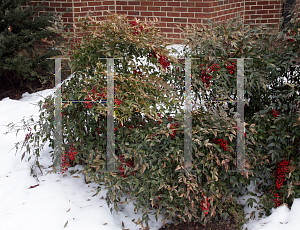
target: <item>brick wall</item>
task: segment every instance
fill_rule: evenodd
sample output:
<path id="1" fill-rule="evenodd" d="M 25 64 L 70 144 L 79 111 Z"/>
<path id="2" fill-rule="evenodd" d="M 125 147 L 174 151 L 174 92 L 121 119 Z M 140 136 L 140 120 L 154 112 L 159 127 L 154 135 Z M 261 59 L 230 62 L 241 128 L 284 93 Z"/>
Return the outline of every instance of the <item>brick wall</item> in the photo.
<path id="1" fill-rule="evenodd" d="M 46 0 L 45 5 L 50 6 L 49 10 L 59 12 L 66 11 L 67 7 L 72 10 L 62 16 L 65 23 L 74 23 L 78 22 L 79 16 L 84 17 L 89 12 L 93 12 L 93 17 L 96 21 L 105 20 L 108 11 L 120 14 L 126 14 L 130 20 L 137 18 L 143 20 L 146 18 L 151 20 L 158 19 L 156 25 L 161 31 L 167 41 L 171 43 L 178 44 L 182 42 L 184 37 L 180 32 L 176 25 L 182 26 L 191 25 L 196 22 L 200 27 L 200 23 L 207 24 L 208 19 L 218 22 L 237 17 L 238 13 L 243 16 L 245 23 L 264 24 L 274 25 L 278 29 L 279 20 L 282 15 L 283 0 L 138 0 L 126 0 L 121 1 L 115 0 L 111 1 L 95 0 Z M 78 36 L 78 32 L 75 28 L 75 36 Z M 297 0 L 299 6 L 300 0 Z"/>
<path id="2" fill-rule="evenodd" d="M 258 24 L 262 24 L 275 25 L 278 30 L 279 28 L 279 22 L 281 15 L 282 17 L 283 4 L 281 0 L 260 0 L 258 1 L 246 1 L 245 4 L 245 22 L 248 23 L 252 23 L 258 25 Z"/>

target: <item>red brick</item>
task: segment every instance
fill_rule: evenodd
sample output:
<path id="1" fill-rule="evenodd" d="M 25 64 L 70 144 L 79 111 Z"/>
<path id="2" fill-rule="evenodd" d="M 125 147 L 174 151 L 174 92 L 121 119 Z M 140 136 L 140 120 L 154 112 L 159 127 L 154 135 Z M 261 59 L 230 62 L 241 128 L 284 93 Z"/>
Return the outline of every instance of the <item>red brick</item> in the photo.
<path id="1" fill-rule="evenodd" d="M 56 10 L 54 11 L 59 12 L 66 12 L 68 10 L 65 8 L 56 8 Z"/>
<path id="2" fill-rule="evenodd" d="M 187 12 L 187 8 L 181 7 L 174 7 L 174 11 L 177 12 Z"/>
<path id="3" fill-rule="evenodd" d="M 205 8 L 212 6 L 211 5 L 211 3 L 203 2 L 199 3 L 196 3 L 196 7 Z"/>
<path id="4" fill-rule="evenodd" d="M 102 6 L 102 2 L 88 2 L 88 6 Z"/>
<path id="5" fill-rule="evenodd" d="M 118 14 L 123 14 L 127 15 L 127 11 L 118 11 Z M 107 15 L 107 11 L 103 11 L 103 15 Z M 112 13 L 114 13 L 113 11 Z"/>
<path id="6" fill-rule="evenodd" d="M 167 2 L 167 6 L 180 6 L 180 2 Z"/>
<path id="7" fill-rule="evenodd" d="M 74 5 L 74 7 L 80 7 L 87 6 L 87 2 L 75 2 Z"/>
<path id="8" fill-rule="evenodd" d="M 261 15 L 250 15 L 251 20 L 252 19 L 261 18 Z"/>
<path id="9" fill-rule="evenodd" d="M 147 6 L 135 6 L 135 10 L 140 11 L 147 11 Z"/>
<path id="10" fill-rule="evenodd" d="M 187 19 L 185 18 L 174 18 L 174 22 L 187 22 Z"/>
<path id="11" fill-rule="evenodd" d="M 164 22 L 173 22 L 173 18 L 166 17 L 168 18 L 161 18 L 161 21 Z"/>
<path id="12" fill-rule="evenodd" d="M 94 7 L 81 7 L 80 10 L 81 8 L 81 12 L 83 12 L 94 11 Z"/>
<path id="13" fill-rule="evenodd" d="M 88 14 L 85 12 L 81 12 L 83 13 L 76 13 L 74 16 L 76 19 L 80 17 L 79 16 L 82 18 L 86 18 L 84 17 Z"/>
<path id="14" fill-rule="evenodd" d="M 140 12 L 138 11 L 128 11 L 127 15 L 138 16 L 140 15 Z"/>
<path id="15" fill-rule="evenodd" d="M 256 2 L 252 2 L 246 1 L 245 4 L 245 6 L 251 6 L 256 5 Z"/>
<path id="16" fill-rule="evenodd" d="M 148 9 L 148 11 L 160 11 L 160 7 L 153 7 L 149 6 Z"/>
<path id="17" fill-rule="evenodd" d="M 80 8 L 74 8 L 74 10 L 72 11 L 76 12 L 80 12 Z"/>
<path id="18" fill-rule="evenodd" d="M 268 15 L 261 15 L 262 18 L 274 18 L 274 15 L 266 14 Z"/>
<path id="19" fill-rule="evenodd" d="M 166 17 L 166 12 L 153 12 L 154 17 L 155 16 L 162 17 Z"/>
<path id="20" fill-rule="evenodd" d="M 268 19 L 268 23 L 278 23 L 279 21 L 279 19 Z"/>
<path id="21" fill-rule="evenodd" d="M 70 18 L 71 17 L 72 18 L 73 17 L 73 13 L 65 13 L 64 15 L 63 13 L 63 18 Z"/>
<path id="22" fill-rule="evenodd" d="M 173 7 L 161 7 L 161 11 L 174 11 Z"/>
<path id="23" fill-rule="evenodd" d="M 221 7 L 219 5 L 218 7 L 214 7 L 214 12 L 216 12 L 217 10 L 217 12 L 221 10 Z"/>
<path id="24" fill-rule="evenodd" d="M 195 7 L 195 2 L 181 2 L 181 6 L 184 7 Z"/>
<path id="25" fill-rule="evenodd" d="M 267 10 L 258 10 L 257 13 L 258 14 L 262 15 L 265 14 L 269 14 L 269 11 Z"/>
<path id="26" fill-rule="evenodd" d="M 250 14 L 251 15 L 256 14 L 256 11 L 252 10 L 253 11 L 250 10 L 245 12 L 246 14 Z"/>
<path id="27" fill-rule="evenodd" d="M 115 2 L 113 1 L 103 1 L 103 5 L 115 5 Z"/>
<path id="28" fill-rule="evenodd" d="M 203 12 L 205 13 L 208 12 L 212 12 L 212 9 L 210 8 L 203 8 Z M 197 12 L 196 10 L 195 12 Z M 190 9 L 190 8 L 189 7 L 189 9 Z M 193 12 L 193 11 L 192 10 L 192 12 Z"/>
<path id="29" fill-rule="evenodd" d="M 122 6 L 122 10 L 133 11 L 134 11 L 134 6 Z"/>
<path id="30" fill-rule="evenodd" d="M 188 18 L 188 23 L 201 23 L 201 19 L 198 19 Z"/>
<path id="31" fill-rule="evenodd" d="M 135 5 L 136 6 L 141 5 L 141 2 L 139 1 L 130 1 L 129 0 L 128 5 Z"/>
<path id="32" fill-rule="evenodd" d="M 251 10 L 261 10 L 262 8 L 262 6 L 251 6 Z"/>
<path id="33" fill-rule="evenodd" d="M 127 1 L 116 1 L 116 5 L 127 5 Z M 114 4 L 113 3 L 113 5 L 114 5 Z"/>
<path id="34" fill-rule="evenodd" d="M 209 18 L 210 16 L 210 14 L 199 13 L 195 13 L 195 18 Z"/>
<path id="35" fill-rule="evenodd" d="M 48 3 L 50 4 L 50 7 L 61 7 L 61 3 L 53 2 Z"/>
<path id="36" fill-rule="evenodd" d="M 144 16 L 153 16 L 153 12 L 140 12 L 141 14 L 139 15 Z"/>
<path id="37" fill-rule="evenodd" d="M 195 17 L 195 13 L 181 13 L 181 17 Z"/>
<path id="38" fill-rule="evenodd" d="M 108 10 L 108 6 L 98 6 L 100 7 L 95 7 L 95 11 L 101 11 Z"/>
<path id="39" fill-rule="evenodd" d="M 62 7 L 72 7 L 72 3 L 62 3 Z"/>
<path id="40" fill-rule="evenodd" d="M 258 1 L 256 0 L 256 5 L 269 5 L 269 0 L 260 1 L 262 0 L 259 1 L 259 0 Z"/>
<path id="41" fill-rule="evenodd" d="M 264 4 L 263 9 L 274 9 L 275 7 L 275 5 L 265 5 Z"/>
<path id="42" fill-rule="evenodd" d="M 273 14 L 274 18 L 281 18 L 282 16 L 282 14 Z"/>
<path id="43" fill-rule="evenodd" d="M 166 33 L 173 33 L 173 28 L 161 28 L 161 30 L 160 28 L 161 32 Z"/>
<path id="44" fill-rule="evenodd" d="M 170 17 L 180 17 L 180 13 L 168 12 L 167 11 L 167 16 Z"/>
<path id="45" fill-rule="evenodd" d="M 188 12 L 202 12 L 203 11 L 204 13 L 204 10 L 208 10 L 209 9 L 209 13 L 211 10 L 211 8 L 202 8 L 203 9 L 199 8 L 188 8 Z"/>
<path id="46" fill-rule="evenodd" d="M 153 6 L 154 4 L 155 3 L 151 2 L 146 1 L 148 2 L 142 1 L 141 0 L 141 5 L 146 6 Z"/>
<path id="47" fill-rule="evenodd" d="M 167 27 L 167 24 L 165 23 L 160 22 L 156 23 L 156 26 L 162 28 L 163 27 Z"/>
<path id="48" fill-rule="evenodd" d="M 158 1 L 160 2 L 155 1 L 154 4 L 154 6 L 166 6 L 167 4 L 167 3 L 163 1 Z"/>
<path id="49" fill-rule="evenodd" d="M 264 19 L 265 20 L 260 20 L 260 23 L 267 24 L 268 22 L 268 20 Z"/>

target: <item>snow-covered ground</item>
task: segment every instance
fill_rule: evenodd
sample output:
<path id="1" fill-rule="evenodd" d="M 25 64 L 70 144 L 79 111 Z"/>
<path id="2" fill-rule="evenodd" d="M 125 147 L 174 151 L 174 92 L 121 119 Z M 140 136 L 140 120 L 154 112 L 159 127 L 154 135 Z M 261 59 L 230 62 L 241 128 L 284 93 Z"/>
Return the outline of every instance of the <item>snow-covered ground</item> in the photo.
<path id="1" fill-rule="evenodd" d="M 98 196 L 94 196 L 98 185 L 93 183 L 86 184 L 83 175 L 80 171 L 83 167 L 79 166 L 69 169 L 65 176 L 53 173 L 51 166 L 52 162 L 49 153 L 51 149 L 46 147 L 42 153 L 40 161 L 42 172 L 39 173 L 37 178 L 30 176 L 30 168 L 33 161 L 27 162 L 27 155 L 22 162 L 20 151 L 15 156 L 15 151 L 14 147 L 16 142 L 24 140 L 26 133 L 20 132 L 17 137 L 14 133 L 3 135 L 7 130 L 6 125 L 12 122 L 19 123 L 23 117 L 29 118 L 32 115 L 37 118 L 38 116 L 38 109 L 37 102 L 48 95 L 54 93 L 54 89 L 49 89 L 32 94 L 24 93 L 22 99 L 18 100 L 10 100 L 8 97 L 0 101 L 0 144 L 1 148 L 0 153 L 1 158 L 0 165 L 0 230 L 56 230 L 63 229 L 80 230 L 84 229 L 93 230 L 106 230 L 131 229 L 129 230 L 141 229 L 141 226 L 137 226 L 132 220 L 136 221 L 142 216 L 142 212 L 134 213 L 134 203 L 119 205 L 120 211 L 111 213 L 105 199 L 106 195 L 106 191 L 104 187 Z M 300 230 L 300 200 L 296 198 L 290 211 L 285 205 L 274 210 L 271 216 L 253 221 L 243 226 L 251 230 Z M 155 217 L 151 215 L 149 223 L 150 229 L 158 229 L 163 225 L 162 220 L 161 214 L 157 223 Z M 250 196 L 247 195 L 238 199 L 245 202 Z M 246 207 L 245 212 L 250 213 L 255 209 Z"/>

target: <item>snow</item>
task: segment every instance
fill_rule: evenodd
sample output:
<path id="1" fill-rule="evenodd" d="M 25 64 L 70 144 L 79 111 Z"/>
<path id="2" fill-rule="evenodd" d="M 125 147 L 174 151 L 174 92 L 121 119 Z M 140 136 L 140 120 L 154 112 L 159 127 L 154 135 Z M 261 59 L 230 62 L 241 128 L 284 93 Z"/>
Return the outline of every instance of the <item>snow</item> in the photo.
<path id="1" fill-rule="evenodd" d="M 0 101 L 0 144 L 1 148 L 0 152 L 1 156 L 0 167 L 0 230 L 34 230 L 38 229 L 49 230 L 69 229 L 76 230 L 88 229 L 91 230 L 115 230 L 122 229 L 122 223 L 124 224 L 123 228 L 132 230 L 141 229 L 141 226 L 137 226 L 132 220 L 136 221 L 142 217 L 142 211 L 135 213 L 133 203 L 119 205 L 120 211 L 111 213 L 105 199 L 107 190 L 101 185 L 102 189 L 98 196 L 93 196 L 97 189 L 98 185 L 94 183 L 86 184 L 82 172 L 81 174 L 82 166 L 78 165 L 69 169 L 67 173 L 63 175 L 54 173 L 51 167 L 52 163 L 49 153 L 51 149 L 46 146 L 40 157 L 41 172 L 35 178 L 30 175 L 30 170 L 33 160 L 27 161 L 28 155 L 21 162 L 21 152 L 15 153 L 14 147 L 16 142 L 24 140 L 26 134 L 21 132 L 16 136 L 15 133 L 4 134 L 7 130 L 6 125 L 12 122 L 16 124 L 20 122 L 23 117 L 28 118 L 32 115 L 36 118 L 38 117 L 38 109 L 37 102 L 48 95 L 54 94 L 54 89 L 48 89 L 32 94 L 24 93 L 21 100 L 13 100 L 6 98 Z M 271 229 L 282 230 L 300 230 L 300 199 L 295 199 L 290 211 L 285 205 L 273 210 L 271 216 L 263 218 L 259 220 L 251 220 L 248 224 L 244 225 L 244 229 L 253 230 L 267 230 Z M 160 221 L 156 222 L 155 217 L 151 214 L 149 224 L 150 229 L 158 229 L 163 225 L 162 221 L 163 215 L 158 216 Z M 252 196 L 246 195 L 238 198 L 242 203 Z M 256 209 L 245 207 L 245 212 L 250 213 Z M 248 187 L 254 192 L 254 186 L 253 184 Z M 178 45 L 173 47 L 180 48 Z M 39 185 L 32 188 L 29 187 Z M 121 200 L 125 200 L 125 196 Z"/>

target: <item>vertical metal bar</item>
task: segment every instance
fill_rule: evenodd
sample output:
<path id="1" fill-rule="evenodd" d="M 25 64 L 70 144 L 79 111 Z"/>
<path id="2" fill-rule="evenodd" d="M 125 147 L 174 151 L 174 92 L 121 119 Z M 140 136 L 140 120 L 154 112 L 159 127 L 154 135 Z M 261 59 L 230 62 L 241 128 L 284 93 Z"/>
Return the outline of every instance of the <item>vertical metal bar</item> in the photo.
<path id="1" fill-rule="evenodd" d="M 54 165 L 53 163 L 54 169 L 55 167 L 58 172 L 60 169 L 60 165 L 61 161 L 60 157 L 62 156 L 62 129 L 61 125 L 62 121 L 61 114 L 61 105 L 62 107 L 61 99 L 62 101 L 61 94 L 61 58 L 55 58 L 55 88 L 56 86 L 55 97 L 54 107 L 55 109 L 54 113 L 55 129 L 54 150 Z"/>
<path id="2" fill-rule="evenodd" d="M 107 61 L 107 71 L 108 69 L 107 78 L 107 168 L 105 168 L 109 171 L 114 171 L 115 169 L 115 147 L 114 126 L 114 59 L 112 58 L 108 58 Z"/>
<path id="3" fill-rule="evenodd" d="M 189 171 L 190 172 L 192 168 L 192 163 L 193 159 L 192 154 L 192 127 L 191 106 L 191 58 L 186 58 L 185 61 L 185 69 L 186 67 L 185 76 L 185 96 L 184 94 L 185 101 L 185 105 L 184 126 L 184 158 L 185 166 L 184 164 L 185 171 Z"/>
<path id="4" fill-rule="evenodd" d="M 244 75 L 244 58 L 237 58 L 237 170 L 241 172 L 245 172 L 245 139 L 244 132 L 245 134 L 244 115 L 244 80 L 245 82 Z"/>

